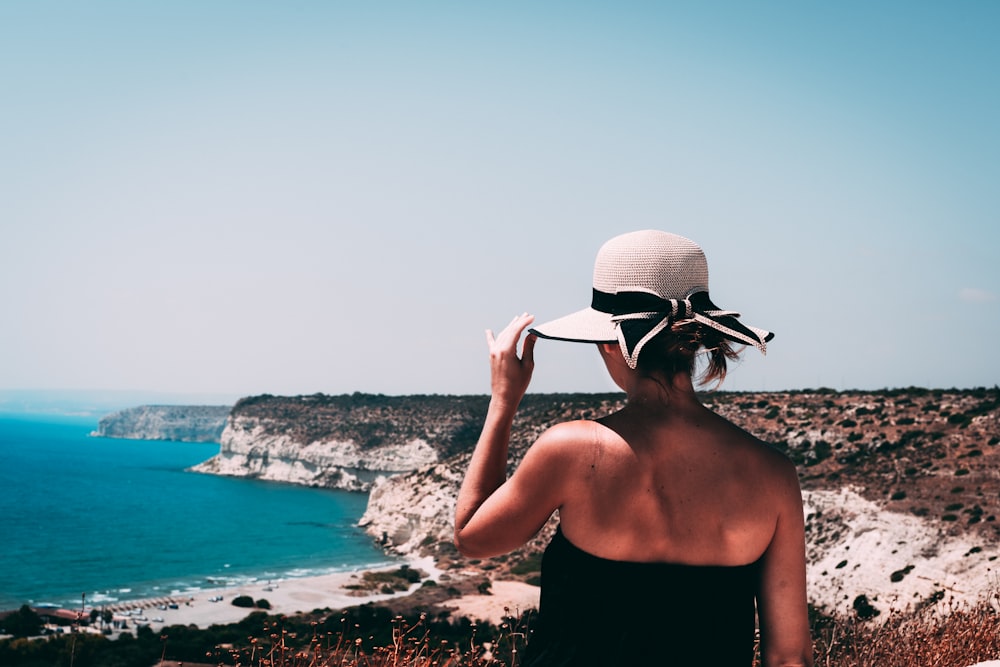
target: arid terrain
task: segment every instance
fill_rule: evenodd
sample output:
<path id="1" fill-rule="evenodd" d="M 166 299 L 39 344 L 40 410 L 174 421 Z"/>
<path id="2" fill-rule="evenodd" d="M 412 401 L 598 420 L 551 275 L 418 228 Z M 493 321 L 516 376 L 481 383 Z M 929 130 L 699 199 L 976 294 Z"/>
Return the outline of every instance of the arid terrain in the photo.
<path id="1" fill-rule="evenodd" d="M 810 600 L 820 608 L 848 613 L 870 604 L 874 610 L 918 606 L 946 598 L 965 603 L 1000 587 L 995 569 L 1000 537 L 1000 388 L 927 389 L 912 388 L 871 391 L 714 392 L 701 395 L 705 404 L 789 456 L 798 466 L 804 497 Z M 368 508 L 360 524 L 387 550 L 409 558 L 430 558 L 444 574 L 442 585 L 413 597 L 412 604 L 420 605 L 488 589 L 491 581 L 512 580 L 537 584 L 541 554 L 558 519 L 554 517 L 534 540 L 514 554 L 479 561 L 460 557 L 451 542 L 454 501 L 489 400 L 486 396 L 393 396 L 355 394 L 338 396 L 251 396 L 235 404 L 222 434 L 220 454 L 195 469 L 204 472 L 370 491 Z M 529 445 L 548 426 L 567 419 L 599 417 L 621 407 L 622 394 L 527 394 L 512 428 L 510 469 L 514 468 Z"/>

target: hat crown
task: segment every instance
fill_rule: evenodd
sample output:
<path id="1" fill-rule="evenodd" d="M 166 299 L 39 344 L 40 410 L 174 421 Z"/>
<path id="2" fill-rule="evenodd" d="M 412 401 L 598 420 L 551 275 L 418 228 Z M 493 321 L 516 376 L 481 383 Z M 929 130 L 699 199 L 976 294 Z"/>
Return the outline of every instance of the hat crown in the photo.
<path id="1" fill-rule="evenodd" d="M 700 246 L 690 239 L 671 233 L 654 230 L 646 230 L 624 234 L 610 239 L 599 250 L 594 268 L 593 289 L 610 294 L 633 291 L 652 293 L 664 299 L 686 299 L 696 292 L 708 292 L 708 271 L 706 258 Z"/>

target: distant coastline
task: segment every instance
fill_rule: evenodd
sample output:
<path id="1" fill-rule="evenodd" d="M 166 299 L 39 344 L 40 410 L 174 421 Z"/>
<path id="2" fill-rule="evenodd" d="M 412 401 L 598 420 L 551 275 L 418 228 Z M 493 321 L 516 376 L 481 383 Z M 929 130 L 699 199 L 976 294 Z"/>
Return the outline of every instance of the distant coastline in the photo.
<path id="1" fill-rule="evenodd" d="M 96 429 L 91 432 L 91 436 L 143 440 L 167 440 L 185 442 L 204 442 L 219 443 L 232 406 L 174 405 L 143 405 L 118 411 L 101 418 Z"/>
<path id="2" fill-rule="evenodd" d="M 186 393 L 122 390 L 71 390 L 49 389 L 0 389 L 0 414 L 17 415 L 41 415 L 92 418 L 96 421 L 102 417 L 118 411 L 142 405 L 232 405 L 239 399 L 240 395 L 199 393 L 195 392 Z"/>

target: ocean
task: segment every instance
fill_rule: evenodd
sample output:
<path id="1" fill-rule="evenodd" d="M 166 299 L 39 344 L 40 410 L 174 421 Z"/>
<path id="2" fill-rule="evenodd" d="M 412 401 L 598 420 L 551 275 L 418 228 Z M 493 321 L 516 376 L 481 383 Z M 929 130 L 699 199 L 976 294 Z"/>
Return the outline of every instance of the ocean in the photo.
<path id="1" fill-rule="evenodd" d="M 132 599 L 194 593 L 200 589 L 253 581 L 267 581 L 382 565 L 392 562 L 356 524 L 366 508 L 367 496 L 363 494 L 190 473 L 184 469 L 218 453 L 218 444 L 125 440 L 89 437 L 98 424 L 96 418 L 0 414 L 0 609 L 14 609 L 23 604 L 79 607 L 83 599 L 94 606 Z"/>

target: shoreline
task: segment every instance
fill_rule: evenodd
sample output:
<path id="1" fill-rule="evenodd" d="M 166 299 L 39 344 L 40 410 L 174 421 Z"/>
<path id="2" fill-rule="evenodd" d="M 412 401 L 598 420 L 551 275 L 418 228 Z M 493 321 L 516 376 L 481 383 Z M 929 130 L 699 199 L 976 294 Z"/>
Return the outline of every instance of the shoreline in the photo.
<path id="1" fill-rule="evenodd" d="M 346 587 L 360 582 L 365 572 L 392 571 L 404 566 L 427 573 L 425 578 L 436 578 L 440 573 L 430 558 L 374 567 L 366 567 L 317 575 L 260 580 L 202 589 L 190 592 L 114 602 L 107 604 L 87 604 L 84 608 L 86 616 L 94 609 L 112 611 L 114 621 L 124 622 L 126 626 L 114 630 L 109 637 L 114 639 L 123 632 L 135 632 L 139 626 L 147 626 L 156 633 L 171 625 L 192 625 L 204 630 L 212 625 L 224 625 L 239 622 L 253 612 L 262 611 L 270 615 L 291 615 L 323 608 L 340 609 L 385 600 L 409 594 L 421 583 L 411 585 L 409 590 L 391 594 L 379 593 L 359 593 Z M 231 601 L 240 596 L 248 596 L 255 601 L 266 600 L 270 606 L 266 609 L 234 606 Z M 102 626 L 99 620 L 92 628 Z"/>
<path id="2" fill-rule="evenodd" d="M 180 625 L 205 629 L 213 625 L 225 625 L 240 622 L 253 612 L 262 611 L 269 615 L 294 615 L 320 609 L 338 610 L 410 595 L 427 580 L 437 581 L 443 573 L 434 563 L 432 558 L 427 557 L 383 566 L 310 576 L 249 582 L 203 589 L 193 592 L 114 602 L 109 604 L 85 604 L 83 614 L 88 617 L 92 610 L 113 612 L 113 622 L 118 624 L 108 636 L 112 641 L 124 633 L 135 633 L 140 626 L 147 626 L 154 632 L 160 632 L 166 627 Z M 515 581 L 493 581 L 491 594 L 467 595 L 445 601 L 442 606 L 453 610 L 454 615 L 499 623 L 508 611 L 521 611 L 538 607 L 539 591 L 537 587 Z M 360 593 L 347 587 L 361 582 L 364 573 L 394 571 L 404 566 L 424 573 L 421 581 L 410 585 L 407 590 L 393 593 Z M 237 596 L 248 596 L 256 602 L 263 599 L 271 606 L 266 609 L 236 606 L 231 603 Z M 102 622 L 98 621 L 90 626 L 82 626 L 82 631 L 100 633 Z M 79 611 L 80 607 L 74 608 L 61 607 L 70 612 Z"/>

